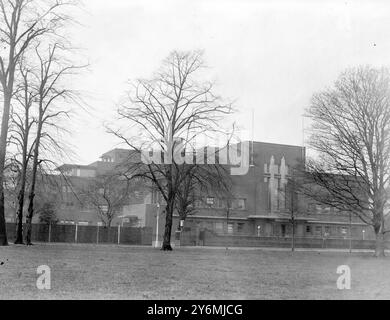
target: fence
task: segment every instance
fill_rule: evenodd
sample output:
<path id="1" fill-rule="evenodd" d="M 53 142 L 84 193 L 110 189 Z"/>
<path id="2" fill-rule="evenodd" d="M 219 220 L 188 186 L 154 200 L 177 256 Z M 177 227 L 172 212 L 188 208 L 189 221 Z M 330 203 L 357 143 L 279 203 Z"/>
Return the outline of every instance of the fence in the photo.
<path id="1" fill-rule="evenodd" d="M 32 226 L 32 241 L 39 242 L 68 243 L 80 243 L 115 244 L 140 245 L 152 245 L 152 228 L 142 228 L 120 227 L 122 226 L 108 228 L 99 226 L 64 225 L 56 225 L 34 224 Z M 7 234 L 10 241 L 15 238 L 16 227 L 15 223 L 7 223 Z M 24 230 L 26 230 L 24 225 Z"/>
<path id="2" fill-rule="evenodd" d="M 32 224 L 32 242 L 39 242 L 66 243 L 85 243 L 139 245 L 151 246 L 155 239 L 155 235 L 151 228 L 113 227 L 108 228 L 96 226 L 66 225 L 56 225 Z M 172 242 L 176 242 L 180 239 L 180 246 L 207 246 L 214 247 L 218 246 L 243 247 L 268 247 L 287 248 L 291 247 L 291 238 L 287 237 L 262 237 L 238 235 L 220 235 L 208 230 L 204 230 L 198 235 L 192 232 L 183 232 L 178 239 L 176 234 L 172 234 Z M 295 242 L 295 248 L 322 248 L 349 249 L 350 245 L 354 249 L 375 249 L 375 241 L 371 240 L 343 239 L 338 239 L 306 238 L 296 237 Z M 7 223 L 7 232 L 10 243 L 15 237 L 16 228 L 15 223 Z M 390 243 L 388 240 L 385 244 L 386 249 L 390 249 Z"/>
<path id="3" fill-rule="evenodd" d="M 199 246 L 223 247 L 227 246 L 234 247 L 265 247 L 290 248 L 292 243 L 291 237 L 263 237 L 239 235 L 221 235 L 208 230 L 203 230 L 197 238 L 192 232 L 184 232 L 181 236 L 181 246 L 192 246 L 201 245 Z M 344 249 L 349 249 L 351 245 L 352 249 L 375 249 L 375 240 L 348 239 L 332 238 L 297 237 L 295 240 L 295 248 L 321 248 Z M 390 249 L 390 242 L 386 240 L 385 245 L 385 249 Z"/>

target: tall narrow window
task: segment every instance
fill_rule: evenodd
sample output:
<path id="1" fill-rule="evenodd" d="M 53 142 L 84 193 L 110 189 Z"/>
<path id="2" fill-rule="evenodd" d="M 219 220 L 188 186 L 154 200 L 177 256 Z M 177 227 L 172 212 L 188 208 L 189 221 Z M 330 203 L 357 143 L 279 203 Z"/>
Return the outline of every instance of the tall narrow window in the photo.
<path id="1" fill-rule="evenodd" d="M 208 197 L 206 200 L 206 204 L 210 206 L 213 206 L 215 202 L 215 198 L 211 197 Z"/>
<path id="2" fill-rule="evenodd" d="M 227 230 L 228 234 L 233 234 L 234 232 L 234 224 L 232 223 L 228 223 L 227 226 Z"/>

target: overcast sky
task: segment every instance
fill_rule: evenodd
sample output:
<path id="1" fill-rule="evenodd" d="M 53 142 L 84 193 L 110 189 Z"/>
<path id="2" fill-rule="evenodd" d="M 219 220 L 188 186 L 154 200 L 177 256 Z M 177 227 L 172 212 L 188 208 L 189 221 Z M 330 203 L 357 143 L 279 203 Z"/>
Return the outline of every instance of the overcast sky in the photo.
<path id="1" fill-rule="evenodd" d="M 87 100 L 93 109 L 92 115 L 75 122 L 72 143 L 77 146 L 75 162 L 86 164 L 98 160 L 101 154 L 117 146 L 119 141 L 105 132 L 102 122 L 115 118 L 115 104 L 126 89 L 126 80 L 142 77 L 147 78 L 158 68 L 162 60 L 173 50 L 204 49 L 211 80 L 216 80 L 218 93 L 227 98 L 236 99 L 238 125 L 250 128 L 253 108 L 255 111 L 254 140 L 287 144 L 302 145 L 302 115 L 313 93 L 330 85 L 344 68 L 361 64 L 390 66 L 390 5 L 383 1 L 318 1 L 200 0 L 141 1 L 131 0 L 84 0 L 84 10 L 78 13 L 78 19 L 83 24 L 73 35 L 74 44 L 83 48 L 82 54 L 90 61 L 90 70 L 77 81 L 78 87 L 87 94 Z"/>

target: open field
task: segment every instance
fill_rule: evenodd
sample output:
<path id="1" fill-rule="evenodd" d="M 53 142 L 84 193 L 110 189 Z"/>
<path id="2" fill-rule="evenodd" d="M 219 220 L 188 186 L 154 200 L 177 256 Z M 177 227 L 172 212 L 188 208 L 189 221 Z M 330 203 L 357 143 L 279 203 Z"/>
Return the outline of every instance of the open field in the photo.
<path id="1" fill-rule="evenodd" d="M 32 247 L 12 246 L 0 249 L 0 292 L 0 299 L 390 299 L 390 258 L 376 259 L 369 253 L 358 253 L 350 255 L 342 252 L 297 252 L 293 255 L 288 251 L 256 250 L 194 249 L 181 248 L 169 253 L 150 248 L 61 244 L 43 245 L 39 244 Z M 348 265 L 352 272 L 352 290 L 339 291 L 336 286 L 337 277 L 336 268 L 341 265 Z M 51 269 L 52 289 L 47 291 L 37 290 L 36 285 L 37 274 L 36 270 L 39 265 L 48 265 Z"/>

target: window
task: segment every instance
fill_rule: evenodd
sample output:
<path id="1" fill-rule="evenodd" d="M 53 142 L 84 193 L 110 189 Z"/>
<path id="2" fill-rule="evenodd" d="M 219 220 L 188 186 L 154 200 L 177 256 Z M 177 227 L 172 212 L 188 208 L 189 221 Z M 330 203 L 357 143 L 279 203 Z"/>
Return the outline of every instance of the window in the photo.
<path id="1" fill-rule="evenodd" d="M 233 209 L 240 210 L 245 210 L 245 199 L 235 199 L 232 204 Z"/>
<path id="2" fill-rule="evenodd" d="M 215 201 L 216 200 L 212 197 L 208 197 L 207 199 L 206 197 L 206 204 L 211 206 L 214 205 Z"/>
<path id="3" fill-rule="evenodd" d="M 315 231 L 316 235 L 322 235 L 322 227 L 320 226 L 316 226 Z"/>
<path id="4" fill-rule="evenodd" d="M 218 233 L 223 233 L 223 223 L 221 222 L 216 222 L 215 225 L 215 231 Z"/>
<path id="5" fill-rule="evenodd" d="M 341 233 L 344 235 L 346 235 L 348 230 L 348 228 L 346 227 L 342 227 L 341 229 Z"/>
<path id="6" fill-rule="evenodd" d="M 134 194 L 135 198 L 140 198 L 142 195 L 143 194 L 139 191 L 134 191 Z"/>
<path id="7" fill-rule="evenodd" d="M 227 200 L 229 204 L 229 209 L 238 210 L 245 210 L 246 208 L 246 199 L 235 199 L 231 200 Z"/>
<path id="8" fill-rule="evenodd" d="M 306 231 L 307 233 L 311 233 L 311 226 L 306 226 Z"/>
<path id="9" fill-rule="evenodd" d="M 326 226 L 325 229 L 325 233 L 328 237 L 330 235 L 331 229 L 329 226 Z"/>
<path id="10" fill-rule="evenodd" d="M 285 237 L 286 235 L 286 225 L 282 224 L 284 225 L 281 225 L 281 229 L 282 237 Z"/>
<path id="11" fill-rule="evenodd" d="M 239 232 L 243 232 L 244 228 L 244 225 L 246 224 L 242 223 L 238 223 L 237 226 L 237 231 Z"/>
<path id="12" fill-rule="evenodd" d="M 227 230 L 228 234 L 233 234 L 234 232 L 234 224 L 232 223 L 228 223 L 227 226 Z"/>
<path id="13" fill-rule="evenodd" d="M 224 199 L 219 198 L 215 200 L 217 201 L 216 202 L 215 207 L 221 209 L 226 207 L 226 200 Z"/>
<path id="14" fill-rule="evenodd" d="M 99 208 L 103 213 L 107 213 L 108 211 L 108 206 L 106 205 L 100 205 Z"/>

